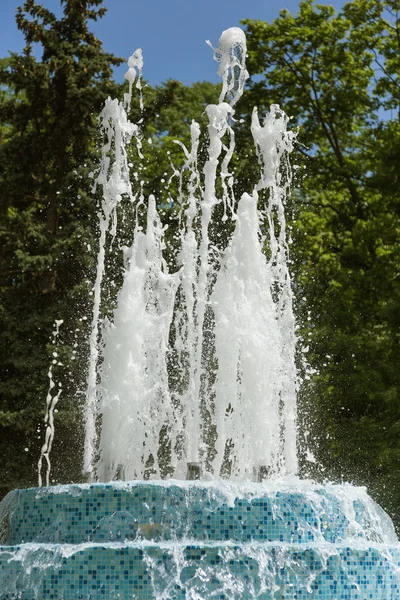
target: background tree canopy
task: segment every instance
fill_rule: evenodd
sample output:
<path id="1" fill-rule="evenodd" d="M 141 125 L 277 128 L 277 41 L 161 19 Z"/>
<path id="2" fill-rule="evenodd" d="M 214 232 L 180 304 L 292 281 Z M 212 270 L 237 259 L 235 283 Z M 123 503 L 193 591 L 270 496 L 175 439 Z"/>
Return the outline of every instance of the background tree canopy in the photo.
<path id="1" fill-rule="evenodd" d="M 400 525 L 400 344 L 399 230 L 400 126 L 400 0 L 352 0 L 338 13 L 331 7 L 303 0 L 295 17 L 285 10 L 273 23 L 243 20 L 248 40 L 250 84 L 237 109 L 245 122 L 236 124 L 238 153 L 235 164 L 237 193 L 251 189 L 257 177 L 253 146 L 245 133 L 254 104 L 261 112 L 276 102 L 292 117 L 293 126 L 299 129 L 295 161 L 295 182 L 288 216 L 292 230 L 292 268 L 300 337 L 308 361 L 299 398 L 303 444 L 314 454 L 302 452 L 302 475 L 365 484 Z M 0 60 L 0 454 L 0 493 L 37 482 L 36 465 L 43 439 L 43 419 L 48 382 L 47 373 L 55 348 L 51 342 L 54 319 L 63 319 L 55 374 L 63 389 L 56 425 L 57 431 L 53 455 L 53 481 L 80 481 L 82 442 L 82 401 L 86 373 L 87 337 L 96 250 L 96 198 L 89 175 L 98 162 L 96 118 L 107 96 L 122 96 L 122 87 L 113 81 L 112 68 L 122 60 L 103 51 L 101 42 L 90 32 L 90 21 L 104 15 L 103 1 L 63 0 L 64 14 L 59 18 L 32 0 L 27 0 L 17 12 L 17 22 L 27 41 L 23 52 Z M 142 170 L 145 194 L 156 193 L 173 237 L 175 219 L 172 204 L 178 185 L 170 163 L 178 168 L 184 159 L 175 138 L 188 142 L 190 119 L 203 120 L 204 107 L 218 98 L 216 86 L 206 82 L 185 86 L 170 80 L 162 86 L 144 88 L 144 113 L 134 103 L 131 120 L 142 120 L 144 161 L 139 164 L 136 148 L 132 148 L 132 170 Z M 32 51 L 37 43 L 42 51 L 40 59 Z"/>

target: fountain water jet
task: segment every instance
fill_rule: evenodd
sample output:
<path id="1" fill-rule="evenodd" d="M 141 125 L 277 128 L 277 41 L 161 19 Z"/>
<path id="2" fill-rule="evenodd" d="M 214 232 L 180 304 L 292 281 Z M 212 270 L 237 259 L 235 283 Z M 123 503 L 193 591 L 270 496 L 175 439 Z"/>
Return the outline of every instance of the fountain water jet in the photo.
<path id="1" fill-rule="evenodd" d="M 295 341 L 290 278 L 288 269 L 284 207 L 291 171 L 286 156 L 292 151 L 295 135 L 287 129 L 287 116 L 275 104 L 261 125 L 256 110 L 252 119 L 252 132 L 261 163 L 260 181 L 252 192 L 235 201 L 229 164 L 234 152 L 234 106 L 240 98 L 248 75 L 245 67 L 246 43 L 243 31 L 233 28 L 224 32 L 213 55 L 220 63 L 219 73 L 224 81 L 218 105 L 207 105 L 208 129 L 208 155 L 202 175 L 196 172 L 200 129 L 197 123 L 192 123 L 192 147 L 190 152 L 183 147 L 192 176 L 186 196 L 181 186 L 180 202 L 182 212 L 180 269 L 171 275 L 163 258 L 163 232 L 153 196 L 149 200 L 146 234 L 136 225 L 132 247 L 126 257 L 126 273 L 112 323 L 103 336 L 104 350 L 97 395 L 98 410 L 102 418 L 97 476 L 102 481 L 111 480 L 123 472 L 126 479 L 146 478 L 150 470 L 157 479 L 162 475 L 160 460 L 166 461 L 160 446 L 162 431 L 167 436 L 170 456 L 163 470 L 174 477 L 183 478 L 187 470 L 186 465 L 203 463 L 203 470 L 210 474 L 245 480 L 260 476 L 261 471 L 270 477 L 296 473 L 296 396 Z M 223 203 L 222 223 L 236 227 L 227 248 L 218 248 L 215 258 L 215 244 L 210 238 L 210 227 L 217 205 Z M 104 186 L 106 199 L 111 185 L 117 191 L 126 188 L 126 169 L 117 168 L 108 162 L 101 170 L 99 183 Z M 263 189 L 269 192 L 264 218 L 269 224 L 268 236 L 271 255 L 267 261 L 262 250 L 264 239 L 260 230 L 261 215 L 257 209 L 258 197 Z M 179 390 L 168 375 L 169 356 L 172 352 L 178 356 Z M 214 349 L 215 375 L 204 357 L 210 346 Z M 129 123 L 124 113 L 124 118 L 114 122 L 115 139 L 123 139 L 118 130 L 121 120 L 126 130 Z M 114 161 L 119 165 L 126 150 L 115 154 Z M 116 106 L 110 104 L 110 115 L 104 118 L 110 123 Z M 172 327 L 177 333 L 173 342 L 169 339 Z M 210 434 L 210 419 L 215 431 L 214 440 Z M 88 432 L 94 430 L 89 419 Z"/>
<path id="2" fill-rule="evenodd" d="M 132 246 L 125 250 L 125 276 L 113 319 L 103 331 L 103 360 L 98 373 L 101 288 L 104 272 L 107 233 L 115 237 L 117 208 L 123 197 L 142 208 L 145 200 L 132 192 L 125 144 L 135 136 L 140 154 L 139 128 L 128 121 L 126 109 L 143 59 L 138 51 L 130 58 L 125 106 L 109 99 L 100 118 L 107 141 L 97 182 L 103 188 L 103 201 L 100 216 L 100 247 L 95 292 L 86 419 L 85 472 L 102 480 L 174 475 L 182 478 L 202 461 L 204 475 L 212 481 L 120 481 L 16 490 L 0 503 L 0 600 L 95 599 L 242 599 L 395 600 L 400 595 L 400 550 L 391 520 L 367 495 L 365 489 L 342 485 L 321 485 L 296 479 L 296 374 L 294 358 L 295 337 L 290 276 L 288 271 L 284 205 L 291 174 L 286 155 L 293 149 L 294 134 L 287 131 L 287 117 L 275 104 L 261 124 L 255 109 L 252 119 L 252 132 L 261 163 L 261 177 L 254 190 L 235 201 L 229 164 L 234 150 L 234 108 L 246 81 L 244 33 L 235 28 L 224 32 L 215 52 L 224 82 L 219 104 L 207 107 L 209 144 L 204 173 L 197 172 L 200 127 L 191 123 L 191 150 L 184 149 L 189 177 L 187 195 L 180 194 L 183 219 L 178 271 L 170 273 L 163 257 L 164 232 L 153 195 L 148 200 L 146 232 L 141 229 L 137 218 Z M 216 249 L 208 228 L 221 205 L 221 223 L 234 230 L 226 246 Z M 171 385 L 171 346 L 184 386 Z M 256 204 L 267 189 L 267 200 L 262 216 Z M 210 435 L 206 417 L 214 417 L 215 435 Z M 268 238 L 270 248 L 267 260 L 261 249 Z M 216 357 L 217 368 L 209 370 L 210 354 Z M 101 414 L 102 426 L 99 440 L 95 423 Z M 269 228 L 263 236 L 260 230 L 260 216 Z M 250 482 L 266 476 L 268 481 Z"/>

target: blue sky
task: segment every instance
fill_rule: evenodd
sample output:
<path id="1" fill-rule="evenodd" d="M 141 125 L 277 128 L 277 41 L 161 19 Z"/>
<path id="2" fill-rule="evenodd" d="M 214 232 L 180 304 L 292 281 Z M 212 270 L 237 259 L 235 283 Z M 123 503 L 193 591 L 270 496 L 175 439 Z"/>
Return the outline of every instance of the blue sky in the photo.
<path id="1" fill-rule="evenodd" d="M 276 17 L 281 9 L 286 8 L 294 14 L 297 10 L 298 0 L 104 0 L 108 11 L 103 19 L 92 25 L 92 29 L 103 43 L 106 50 L 127 58 L 138 47 L 142 47 L 144 55 L 144 77 L 152 84 L 158 84 L 170 78 L 176 79 L 186 84 L 196 81 L 218 81 L 216 73 L 217 65 L 212 59 L 212 50 L 204 43 L 207 38 L 216 46 L 220 33 L 225 29 L 232 26 L 238 26 L 241 19 L 246 18 L 270 21 Z M 15 21 L 15 11 L 23 0 L 0 0 L 0 57 L 6 56 L 9 50 L 20 51 L 23 46 L 23 37 L 17 29 Z M 61 13 L 60 0 L 36 0 L 57 14 Z M 319 0 L 320 4 L 332 4 L 338 8 L 343 5 L 343 0 Z M 121 69 L 119 78 L 125 70 Z"/>

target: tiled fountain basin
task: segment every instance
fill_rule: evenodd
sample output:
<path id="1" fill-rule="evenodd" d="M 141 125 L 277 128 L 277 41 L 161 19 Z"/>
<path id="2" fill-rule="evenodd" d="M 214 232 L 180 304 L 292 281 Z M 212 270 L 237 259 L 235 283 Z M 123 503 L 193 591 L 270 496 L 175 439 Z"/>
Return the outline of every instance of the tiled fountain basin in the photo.
<path id="1" fill-rule="evenodd" d="M 369 498 L 364 489 L 331 485 L 323 487 L 308 482 L 295 481 L 240 485 L 210 482 L 140 482 L 60 486 L 13 491 L 0 504 L 0 596 L 0 600 L 139 599 L 216 599 L 315 600 L 398 600 L 400 596 L 400 549 L 389 517 Z"/>
<path id="2" fill-rule="evenodd" d="M 279 541 L 291 543 L 304 543 L 321 541 L 340 542 L 353 538 L 376 542 L 396 539 L 390 519 L 369 497 L 363 488 L 335 485 L 324 487 L 305 482 L 236 485 L 232 483 L 164 481 L 57 486 L 13 491 L 3 500 L 0 518 L 5 532 L 0 543 L 15 545 L 26 542 L 59 543 L 76 544 L 84 542 L 96 542 L 146 539 L 155 541 L 181 539 L 192 539 L 202 541 Z"/>
<path id="3" fill-rule="evenodd" d="M 31 544 L 20 547 L 1 548 L 0 553 L 0 578 L 3 582 L 0 592 L 1 600 L 20 600 L 133 599 L 231 599 L 244 600 L 254 598 L 266 600 L 300 599 L 337 600 L 397 600 L 400 596 L 400 550 L 394 547 L 369 547 L 362 545 L 351 548 L 340 545 L 326 544 L 245 543 L 237 544 L 231 542 L 202 544 L 198 543 L 165 542 L 157 544 L 149 542 L 131 543 L 119 543 L 70 545 Z"/>

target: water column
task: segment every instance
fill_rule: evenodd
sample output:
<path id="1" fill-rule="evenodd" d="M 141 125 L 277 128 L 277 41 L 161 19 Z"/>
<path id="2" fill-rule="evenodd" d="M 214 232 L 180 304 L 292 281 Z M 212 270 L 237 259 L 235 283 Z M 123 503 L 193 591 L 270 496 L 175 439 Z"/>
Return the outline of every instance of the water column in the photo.
<path id="1" fill-rule="evenodd" d="M 150 474 L 160 479 L 162 475 L 160 471 L 159 456 L 160 433 L 163 428 L 169 435 L 176 436 L 173 409 L 169 390 L 166 357 L 168 350 L 170 325 L 172 321 L 174 302 L 179 274 L 171 275 L 162 256 L 164 230 L 156 209 L 154 196 L 150 196 L 147 211 L 147 225 L 145 233 L 136 227 L 133 245 L 125 255 L 125 276 L 123 285 L 118 295 L 118 302 L 113 319 L 104 333 L 103 363 L 100 370 L 101 380 L 98 392 L 102 417 L 102 427 L 100 441 L 100 460 L 97 466 L 97 475 L 101 481 L 109 481 L 117 477 L 129 480 L 147 478 Z"/>
<path id="2" fill-rule="evenodd" d="M 98 367 L 100 355 L 99 342 L 101 323 L 100 313 L 103 281 L 105 269 L 106 249 L 106 239 L 109 234 L 113 240 L 116 234 L 117 226 L 117 208 L 125 194 L 134 203 L 134 196 L 129 176 L 126 148 L 134 135 L 140 148 L 139 129 L 137 125 L 130 122 L 127 115 L 129 111 L 134 81 L 141 94 L 141 77 L 143 65 L 142 49 L 137 49 L 128 60 L 128 70 L 125 77 L 129 83 L 129 91 L 124 98 L 124 103 L 120 103 L 117 99 L 108 98 L 99 117 L 100 128 L 105 140 L 103 147 L 99 173 L 95 182 L 95 188 L 99 185 L 102 189 L 102 201 L 98 214 L 100 235 L 97 262 L 96 277 L 93 289 L 94 300 L 90 339 L 90 351 L 88 371 L 85 412 L 85 435 L 83 472 L 90 479 L 94 479 L 94 463 L 97 444 L 96 417 L 98 413 L 97 385 L 98 381 Z M 113 152 L 113 161 L 109 158 Z"/>
<path id="3" fill-rule="evenodd" d="M 291 282 L 287 264 L 287 246 L 284 207 L 287 190 L 290 184 L 290 167 L 286 158 L 293 148 L 294 133 L 287 131 L 287 116 L 274 104 L 261 125 L 255 109 L 252 121 L 252 132 L 260 160 L 262 172 L 260 181 L 251 195 L 244 193 L 238 204 L 235 230 L 231 240 L 223 254 L 217 279 L 211 298 L 215 319 L 216 353 L 218 360 L 215 400 L 218 438 L 216 447 L 215 472 L 231 478 L 256 479 L 297 473 L 296 440 L 296 409 L 295 324 L 292 306 Z M 267 207 L 262 211 L 256 207 L 260 203 L 259 194 L 264 190 L 268 193 L 262 204 Z M 268 237 L 262 236 L 260 224 L 263 220 L 268 223 Z M 267 240 L 271 254 L 267 261 L 263 246 Z"/>
<path id="4" fill-rule="evenodd" d="M 277 347 L 281 364 L 276 382 L 279 399 L 280 427 L 279 461 L 278 470 L 283 474 L 292 474 L 297 472 L 297 409 L 296 396 L 298 381 L 295 359 L 296 342 L 292 284 L 288 266 L 288 245 L 285 212 L 287 195 L 290 191 L 292 177 L 289 156 L 293 149 L 296 136 L 296 132 L 286 130 L 290 118 L 274 103 L 260 125 L 257 108 L 253 110 L 251 130 L 258 154 L 262 171 L 260 180 L 255 191 L 256 195 L 266 188 L 269 192 L 266 214 L 269 225 L 269 245 L 271 253 L 269 264 L 272 280 L 272 287 L 275 297 L 276 319 L 279 329 L 279 343 Z"/>
<path id="5" fill-rule="evenodd" d="M 200 203 L 200 238 L 197 254 L 198 272 L 192 282 L 192 288 L 185 295 L 188 315 L 194 307 L 196 327 L 193 339 L 193 350 L 189 356 L 190 372 L 187 399 L 182 399 L 187 408 L 186 412 L 187 434 L 187 459 L 189 464 L 198 465 L 206 452 L 206 444 L 201 414 L 201 403 L 204 396 L 206 407 L 211 411 L 206 391 L 202 391 L 202 381 L 204 377 L 204 367 L 203 362 L 205 317 L 210 295 L 211 277 L 216 266 L 210 263 L 210 245 L 209 230 L 215 206 L 222 200 L 224 207 L 223 221 L 234 215 L 234 206 L 232 184 L 225 181 L 230 177 L 229 170 L 229 163 L 234 151 L 234 132 L 231 126 L 231 120 L 234 114 L 233 107 L 242 95 L 245 82 L 248 76 L 245 64 L 246 54 L 246 41 L 243 31 L 238 28 L 230 28 L 222 33 L 217 47 L 214 51 L 214 57 L 220 64 L 218 71 L 223 83 L 218 105 L 209 104 L 206 109 L 208 120 L 208 159 L 204 167 L 204 190 Z M 219 168 L 223 192 L 222 199 L 217 199 L 216 188 Z M 229 135 L 229 147 L 224 146 L 223 137 Z M 188 228 L 188 235 L 192 235 L 192 224 Z"/>
<path id="6" fill-rule="evenodd" d="M 118 296 L 116 309 L 102 336 L 103 349 L 95 396 L 102 433 L 96 447 L 100 457 L 96 469 L 99 480 L 179 477 L 198 477 L 201 468 L 212 476 L 245 480 L 294 473 L 296 469 L 296 373 L 294 361 L 295 339 L 284 214 L 285 197 L 291 179 L 286 157 L 293 147 L 294 135 L 287 131 L 287 117 L 274 105 L 261 125 L 255 111 L 252 120 L 252 132 L 261 163 L 260 181 L 251 194 L 244 194 L 238 203 L 235 199 L 230 162 L 234 152 L 234 107 L 242 94 L 248 74 L 245 67 L 246 45 L 243 30 L 232 28 L 223 32 L 214 53 L 223 80 L 219 103 L 207 105 L 207 158 L 200 174 L 197 165 L 200 149 L 200 126 L 194 121 L 191 126 L 191 147 L 188 151 L 180 142 L 186 158 L 183 169 L 190 173 L 185 187 L 182 176 L 179 194 L 181 250 L 178 259 L 178 269 L 171 274 L 163 255 L 164 231 L 157 209 L 157 200 L 152 196 L 148 199 L 146 232 L 139 225 L 138 210 L 146 210 L 144 197 L 136 206 L 136 223 L 132 246 L 125 254 L 124 281 Z M 110 125 L 111 135 L 116 135 L 114 161 L 103 166 L 103 189 L 113 208 L 122 191 L 134 202 L 127 180 L 126 149 L 118 150 L 118 124 L 126 114 L 118 103 L 110 106 L 119 118 Z M 222 222 L 234 230 L 226 249 L 216 248 L 209 231 L 219 204 Z M 94 414 L 89 411 L 88 432 L 93 431 Z M 267 222 L 269 230 L 263 237 L 260 226 L 261 221 Z M 263 244 L 270 244 L 270 255 L 267 261 L 263 251 Z M 103 155 L 109 161 L 110 140 Z M 106 230 L 106 221 L 103 215 L 100 223 Z"/>

